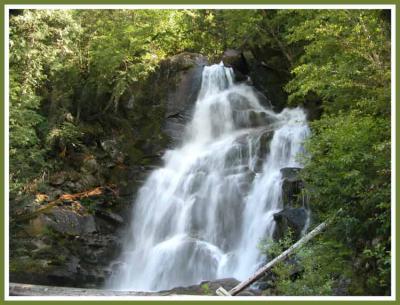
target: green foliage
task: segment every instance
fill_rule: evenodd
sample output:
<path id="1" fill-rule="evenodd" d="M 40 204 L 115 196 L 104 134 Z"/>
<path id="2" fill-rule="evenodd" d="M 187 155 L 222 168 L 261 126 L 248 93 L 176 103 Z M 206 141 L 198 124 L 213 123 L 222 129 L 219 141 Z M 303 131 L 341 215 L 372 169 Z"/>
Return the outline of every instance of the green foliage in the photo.
<path id="1" fill-rule="evenodd" d="M 342 280 L 351 276 L 351 267 L 348 261 L 352 254 L 350 250 L 344 247 L 340 243 L 328 240 L 321 237 L 305 245 L 296 252 L 288 259 L 275 265 L 271 271 L 274 275 L 274 290 L 277 295 L 299 295 L 310 296 L 333 295 L 335 290 Z M 294 243 L 292 233 L 289 231 L 280 241 L 273 241 L 263 242 L 261 247 L 266 256 L 271 259 L 279 255 Z"/>
<path id="2" fill-rule="evenodd" d="M 390 31 L 385 20 L 383 20 L 381 10 L 315 10 L 299 12 L 307 20 L 290 29 L 286 36 L 288 43 L 305 43 L 304 51 L 292 70 L 294 78 L 285 86 L 290 94 L 289 101 L 296 104 L 304 100 L 311 93 L 315 93 L 322 99 L 325 110 L 329 112 L 335 112 L 339 110 L 356 109 L 372 114 L 390 114 L 390 90 L 386 89 L 390 87 Z"/>
<path id="3" fill-rule="evenodd" d="M 201 285 L 201 289 L 203 294 L 206 295 L 213 295 L 213 294 L 210 288 L 209 283 L 205 283 Z"/>
<path id="4" fill-rule="evenodd" d="M 390 125 L 385 119 L 364 115 L 355 112 L 351 112 L 346 114 L 342 113 L 334 116 L 325 116 L 320 120 L 312 123 L 313 134 L 307 145 L 309 156 L 305 161 L 306 166 L 303 172 L 303 176 L 307 184 L 312 207 L 320 218 L 326 218 L 342 207 L 344 215 L 339 218 L 332 237 L 355 250 L 360 259 L 358 272 L 361 278 L 365 278 L 364 288 L 367 293 L 376 294 L 387 293 L 390 285 L 390 266 L 389 262 L 390 252 L 390 195 Z"/>
<path id="5" fill-rule="evenodd" d="M 71 146 L 75 147 L 82 144 L 81 139 L 83 135 L 81 129 L 77 126 L 70 122 L 63 122 L 61 125 L 53 127 L 48 134 L 46 140 L 47 145 L 51 147 L 55 145 L 64 147 Z"/>
<path id="6" fill-rule="evenodd" d="M 84 72 L 86 83 L 91 85 L 91 90 L 96 91 L 97 98 L 103 95 L 108 97 L 101 107 L 103 112 L 112 109 L 117 110 L 120 98 L 128 87 L 146 80 L 150 73 L 154 71 L 160 61 L 170 55 L 189 50 L 210 54 L 214 52 L 221 52 L 221 48 L 212 43 L 214 35 L 210 31 L 218 31 L 213 20 L 213 13 L 205 11 L 177 10 L 81 10 L 74 13 L 84 32 L 78 41 L 81 46 L 80 55 L 81 68 Z"/>
<path id="7" fill-rule="evenodd" d="M 304 104 L 314 94 L 321 102 L 325 115 L 311 124 L 312 136 L 307 143 L 308 154 L 304 157 L 305 168 L 303 174 L 315 220 L 322 220 L 334 214 L 340 207 L 344 212 L 328 235 L 327 240 L 335 240 L 354 251 L 353 257 L 348 259 L 353 267 L 353 271 L 347 277 L 352 279 L 348 294 L 377 295 L 386 295 L 390 293 L 390 145 L 390 24 L 381 10 L 304 10 L 291 12 L 297 16 L 294 25 L 286 27 L 280 37 L 289 48 L 297 44 L 303 51 L 294 56 L 291 67 L 292 78 L 285 86 L 290 95 L 289 102 L 293 105 Z"/>
<path id="8" fill-rule="evenodd" d="M 10 139 L 10 189 L 12 193 L 19 191 L 26 181 L 39 174 L 42 168 L 46 166 L 45 161 L 45 152 L 37 133 L 37 126 L 44 121 L 44 116 L 38 111 L 46 95 L 46 86 L 57 72 L 69 65 L 74 47 L 73 40 L 79 30 L 68 11 L 50 10 L 27 10 L 21 15 L 15 16 L 10 19 L 10 113 L 9 123 Z"/>
<path id="9" fill-rule="evenodd" d="M 96 200 L 92 199 L 88 197 L 86 198 L 82 198 L 80 201 L 81 204 L 87 209 L 88 213 L 93 214 L 95 213 L 97 204 Z"/>
<path id="10" fill-rule="evenodd" d="M 295 241 L 294 240 L 294 235 L 293 231 L 289 228 L 285 234 L 280 240 L 276 241 L 272 239 L 268 239 L 262 240 L 261 241 L 258 246 L 261 252 L 265 254 L 269 260 L 270 260 L 276 257 L 291 246 Z"/>

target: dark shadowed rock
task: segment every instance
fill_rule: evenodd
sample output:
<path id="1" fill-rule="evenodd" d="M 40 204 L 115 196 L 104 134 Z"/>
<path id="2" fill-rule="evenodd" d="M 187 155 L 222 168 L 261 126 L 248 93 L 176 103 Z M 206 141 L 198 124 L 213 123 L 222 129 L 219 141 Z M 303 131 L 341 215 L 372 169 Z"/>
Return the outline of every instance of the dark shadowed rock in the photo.
<path id="1" fill-rule="evenodd" d="M 303 197 L 301 192 L 304 187 L 304 182 L 300 179 L 299 175 L 301 168 L 288 167 L 281 169 L 282 177 L 282 196 L 284 207 L 302 207 L 303 205 L 307 206 L 307 202 L 303 202 Z"/>
<path id="2" fill-rule="evenodd" d="M 166 113 L 165 115 L 167 118 L 175 116 L 183 112 L 187 109 L 187 105 L 195 102 L 199 90 L 201 86 L 202 72 L 203 68 L 207 63 L 207 59 L 203 56 L 199 54 L 187 53 L 182 53 L 168 59 L 167 63 L 161 65 L 168 67 L 164 68 L 175 72 L 174 81 L 177 81 L 173 89 L 168 92 L 166 103 Z"/>
<path id="3" fill-rule="evenodd" d="M 161 104 L 165 108 L 164 115 L 165 119 L 163 123 L 163 132 L 171 139 L 171 145 L 175 145 L 181 141 L 184 131 L 184 127 L 186 123 L 191 117 L 194 104 L 201 86 L 202 74 L 203 67 L 208 64 L 207 58 L 199 54 L 185 52 L 171 57 L 162 62 L 159 68 L 153 76 L 150 82 L 151 98 Z"/>
<path id="4" fill-rule="evenodd" d="M 124 223 L 124 219 L 119 215 L 110 211 L 103 209 L 97 209 L 96 211 L 96 215 L 98 215 L 100 217 L 110 221 L 118 224 L 122 224 Z"/>
<path id="5" fill-rule="evenodd" d="M 273 216 L 276 223 L 276 227 L 273 236 L 274 239 L 277 240 L 281 239 L 289 229 L 292 230 L 294 239 L 296 240 L 300 238 L 303 229 L 304 229 L 307 219 L 307 213 L 306 209 L 302 208 L 287 208 L 273 215 Z"/>
<path id="6" fill-rule="evenodd" d="M 282 179 L 284 179 L 292 182 L 300 180 L 299 179 L 299 174 L 301 170 L 301 168 L 295 167 L 287 167 L 281 169 Z"/>
<path id="7" fill-rule="evenodd" d="M 285 59 L 279 51 L 271 49 L 268 45 L 261 48 L 254 48 L 251 50 L 246 50 L 242 53 L 249 67 L 249 75 L 254 86 L 258 90 L 271 102 L 275 111 L 279 112 L 287 105 L 287 94 L 283 88 L 289 79 L 290 75 L 289 70 L 289 66 Z"/>
<path id="8" fill-rule="evenodd" d="M 242 52 L 233 49 L 229 49 L 224 52 L 224 53 L 222 57 L 223 64 L 228 67 L 232 67 L 234 69 L 235 73 L 236 80 L 239 81 L 245 80 L 248 77 L 244 77 L 249 73 L 249 71 L 246 60 L 242 53 Z"/>

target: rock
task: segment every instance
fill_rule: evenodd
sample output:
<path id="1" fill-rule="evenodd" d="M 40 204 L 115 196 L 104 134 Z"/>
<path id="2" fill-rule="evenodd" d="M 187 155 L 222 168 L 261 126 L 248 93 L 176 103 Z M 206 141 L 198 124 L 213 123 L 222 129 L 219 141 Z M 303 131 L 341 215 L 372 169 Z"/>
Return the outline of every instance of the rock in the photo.
<path id="1" fill-rule="evenodd" d="M 299 180 L 299 174 L 301 170 L 301 168 L 295 167 L 285 167 L 287 168 L 283 168 L 280 170 L 282 175 L 282 179 L 287 180 L 291 182 L 294 182 Z"/>
<path id="2" fill-rule="evenodd" d="M 282 179 L 282 198 L 284 207 L 303 207 L 303 206 L 307 207 L 307 202 L 305 201 L 301 192 L 304 187 L 303 181 L 299 177 L 299 173 L 302 168 L 288 167 L 281 169 Z"/>
<path id="3" fill-rule="evenodd" d="M 273 105 L 273 109 L 278 112 L 282 110 L 287 104 L 287 94 L 283 89 L 290 76 L 289 69 L 289 65 L 280 52 L 272 49 L 268 45 L 261 48 L 254 48 L 250 50 L 244 50 L 243 55 L 248 66 L 249 71 L 248 75 L 249 75 L 255 88 L 263 94 Z"/>
<path id="4" fill-rule="evenodd" d="M 172 140 L 172 144 L 176 144 L 180 142 L 184 133 L 184 126 L 190 119 L 192 115 L 192 110 L 201 86 L 202 74 L 203 67 L 208 63 L 207 59 L 203 56 L 199 54 L 189 53 L 184 53 L 174 56 L 161 64 L 160 72 L 160 78 L 157 82 L 163 82 L 170 85 L 163 91 L 167 91 L 164 98 L 165 108 L 165 121 L 163 131 Z M 174 76 L 171 78 L 170 71 L 174 71 Z M 164 88 L 155 88 L 158 90 Z"/>
<path id="5" fill-rule="evenodd" d="M 203 67 L 207 64 L 207 60 L 204 56 L 197 54 L 185 53 L 181 53 L 169 59 L 168 64 L 168 69 L 172 69 L 176 73 L 175 77 L 177 82 L 172 90 L 168 92 L 166 103 L 166 112 L 165 117 L 167 118 L 175 116 L 179 114 L 183 114 L 187 108 L 187 105 L 194 103 L 201 86 L 202 73 Z"/>
<path id="6" fill-rule="evenodd" d="M 124 155 L 120 150 L 119 148 L 120 146 L 116 140 L 112 139 L 108 140 L 105 140 L 100 143 L 102 148 L 108 155 L 112 160 L 112 166 L 116 164 L 117 163 L 122 163 L 124 159 Z"/>
<path id="7" fill-rule="evenodd" d="M 68 174 L 64 171 L 60 172 L 59 172 L 52 175 L 50 179 L 50 184 L 53 186 L 59 186 L 63 184 L 67 179 Z"/>
<path id="8" fill-rule="evenodd" d="M 66 262 L 62 265 L 60 266 L 56 266 L 55 268 L 48 272 L 47 277 L 49 281 L 55 285 L 64 285 L 68 282 L 71 286 L 72 284 L 77 282 L 79 277 L 78 272 L 80 269 L 79 260 L 80 259 L 74 256 L 70 256 Z"/>
<path id="9" fill-rule="evenodd" d="M 49 284 L 47 286 L 41 285 L 34 285 L 18 283 L 10 283 L 9 288 L 10 286 L 9 292 L 10 296 L 30 296 L 28 297 L 37 296 L 35 297 L 52 296 L 78 297 L 82 296 L 91 297 L 113 297 L 120 296 L 118 297 L 147 296 L 174 296 L 173 294 L 152 292 L 123 291 L 118 291 L 106 289 L 81 288 L 69 287 L 62 287 L 56 286 Z"/>
<path id="10" fill-rule="evenodd" d="M 225 66 L 233 68 L 235 72 L 235 76 L 237 74 L 239 78 L 238 80 L 244 80 L 246 79 L 245 74 L 246 76 L 249 72 L 249 71 L 246 60 L 242 53 L 242 52 L 233 49 L 229 49 L 224 52 L 224 53 L 222 57 L 222 62 L 223 62 Z"/>
<path id="11" fill-rule="evenodd" d="M 40 214 L 35 218 L 31 220 L 26 230 L 30 235 L 34 236 L 43 232 L 49 228 L 61 234 L 74 236 L 79 235 L 95 232 L 96 228 L 94 219 L 92 215 L 81 215 L 76 212 L 70 208 L 66 207 L 62 207 L 54 206 Z"/>
<path id="12" fill-rule="evenodd" d="M 82 173 L 80 180 L 76 182 L 74 186 L 77 192 L 81 192 L 98 186 L 102 184 L 102 181 L 99 181 L 98 177 L 88 173 Z"/>
<path id="13" fill-rule="evenodd" d="M 263 111 L 249 110 L 245 110 L 247 111 L 233 111 L 232 115 L 236 126 L 240 128 L 253 128 L 265 126 L 268 126 L 275 122 L 276 122 L 276 118 Z"/>
<path id="14" fill-rule="evenodd" d="M 226 278 L 224 279 L 220 279 L 209 281 L 204 281 L 196 285 L 192 285 L 184 287 L 178 287 L 168 290 L 158 292 L 158 293 L 165 294 L 190 295 L 216 295 L 216 291 L 220 286 L 224 287 L 228 291 L 233 288 L 241 282 L 233 278 Z M 248 288 L 237 295 L 239 296 L 256 296 L 261 295 L 261 291 L 253 289 Z"/>
<path id="15" fill-rule="evenodd" d="M 302 231 L 305 227 L 308 215 L 306 209 L 302 208 L 286 208 L 279 212 L 274 214 L 273 217 L 276 223 L 276 227 L 273 236 L 274 240 L 278 240 L 284 237 L 285 234 L 290 228 L 293 232 L 293 236 L 295 240 L 298 240 L 301 236 Z"/>
<path id="16" fill-rule="evenodd" d="M 103 150 L 107 152 L 107 153 L 111 155 L 114 151 L 117 144 L 115 140 L 103 140 L 105 141 L 101 141 L 101 143 L 100 143 Z"/>
<path id="17" fill-rule="evenodd" d="M 74 202 L 71 206 L 53 206 L 39 214 L 26 225 L 26 230 L 29 234 L 29 238 L 22 237 L 14 242 L 17 244 L 12 246 L 11 256 L 12 268 L 10 276 L 13 280 L 28 283 L 77 287 L 98 287 L 103 284 L 107 276 L 109 262 L 116 257 L 120 250 L 121 244 L 118 237 L 117 231 L 123 221 L 122 217 L 112 212 L 93 215 L 87 214 L 85 207 L 77 208 L 78 203 Z"/>
<path id="18" fill-rule="evenodd" d="M 102 210 L 98 209 L 96 211 L 96 215 L 100 217 L 110 221 L 114 223 L 121 224 L 125 223 L 124 222 L 124 219 L 119 215 L 115 213 L 106 210 L 100 209 Z"/>
<path id="19" fill-rule="evenodd" d="M 83 161 L 82 170 L 87 172 L 93 174 L 99 171 L 99 165 L 96 160 L 96 159 L 92 157 L 88 157 L 90 158 L 87 158 Z"/>

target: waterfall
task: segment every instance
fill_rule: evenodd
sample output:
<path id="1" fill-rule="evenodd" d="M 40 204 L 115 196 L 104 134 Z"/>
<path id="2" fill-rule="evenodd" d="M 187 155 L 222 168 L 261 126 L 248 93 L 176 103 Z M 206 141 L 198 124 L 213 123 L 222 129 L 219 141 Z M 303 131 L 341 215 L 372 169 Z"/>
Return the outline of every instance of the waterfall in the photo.
<path id="1" fill-rule="evenodd" d="M 180 286 L 185 286 L 219 278 L 232 277 L 243 280 L 254 272 L 263 260 L 257 246 L 261 239 L 271 237 L 274 229 L 273 214 L 282 209 L 281 188 L 282 181 L 280 169 L 284 167 L 299 167 L 296 156 L 302 149 L 302 143 L 309 133 L 305 114 L 301 108 L 285 109 L 279 114 L 261 105 L 252 87 L 242 84 L 234 84 L 232 69 L 220 65 L 204 67 L 201 87 L 195 107 L 192 121 L 188 123 L 182 146 L 164 153 L 164 166 L 153 171 L 139 191 L 132 213 L 132 222 L 126 237 L 119 264 L 109 281 L 109 288 L 124 290 L 147 291 L 164 290 Z"/>

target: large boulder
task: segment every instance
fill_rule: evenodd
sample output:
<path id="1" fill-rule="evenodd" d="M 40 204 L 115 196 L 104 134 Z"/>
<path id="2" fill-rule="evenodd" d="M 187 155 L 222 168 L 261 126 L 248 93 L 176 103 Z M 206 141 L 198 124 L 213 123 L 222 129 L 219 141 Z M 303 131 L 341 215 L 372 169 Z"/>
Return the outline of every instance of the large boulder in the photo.
<path id="1" fill-rule="evenodd" d="M 293 234 L 293 238 L 296 240 L 300 238 L 304 228 L 305 228 L 307 222 L 308 214 L 307 210 L 303 208 L 286 208 L 279 212 L 274 214 L 273 217 L 275 221 L 276 225 L 273 237 L 276 240 L 282 239 L 288 230 L 291 230 Z"/>
<path id="2" fill-rule="evenodd" d="M 232 49 L 228 49 L 223 53 L 222 60 L 224 66 L 228 67 L 232 67 L 235 73 L 235 77 L 237 81 L 247 80 L 246 79 L 249 72 L 248 66 L 246 60 L 241 51 Z"/>
<path id="3" fill-rule="evenodd" d="M 207 58 L 200 54 L 184 52 L 171 57 L 161 62 L 159 69 L 153 74 L 145 90 L 147 90 L 148 98 L 162 105 L 164 109 L 164 119 L 162 131 L 169 137 L 171 146 L 178 144 L 182 139 L 186 122 L 191 118 L 193 107 L 197 98 L 198 93 L 201 87 L 202 75 L 203 67 L 208 64 Z"/>
<path id="4" fill-rule="evenodd" d="M 23 229 L 19 231 L 10 244 L 11 251 L 10 264 L 10 279 L 17 282 L 50 285 L 55 285 L 77 287 L 97 287 L 102 285 L 109 273 L 108 267 L 109 263 L 118 253 L 121 246 L 118 235 L 118 231 L 125 223 L 125 219 L 119 214 L 114 211 L 110 212 L 99 199 L 97 205 L 95 201 L 87 201 L 87 207 L 76 201 L 65 201 L 57 205 L 44 203 L 29 214 L 20 216 L 19 222 Z"/>
<path id="5" fill-rule="evenodd" d="M 175 82 L 175 86 L 170 87 L 166 98 L 166 118 L 179 114 L 186 110 L 187 106 L 195 102 L 201 86 L 202 72 L 204 66 L 208 63 L 207 58 L 199 54 L 189 53 L 182 53 L 169 58 L 168 60 L 161 64 L 161 69 L 165 68 L 169 72 L 173 71 L 175 75 L 169 75 L 169 79 Z"/>
<path id="6" fill-rule="evenodd" d="M 75 236 L 94 232 L 96 229 L 93 216 L 89 214 L 82 214 L 70 207 L 54 206 L 44 210 L 36 217 L 30 220 L 29 224 L 26 228 L 28 233 L 34 236 L 42 233 L 46 230 L 52 230 L 62 235 Z"/>

